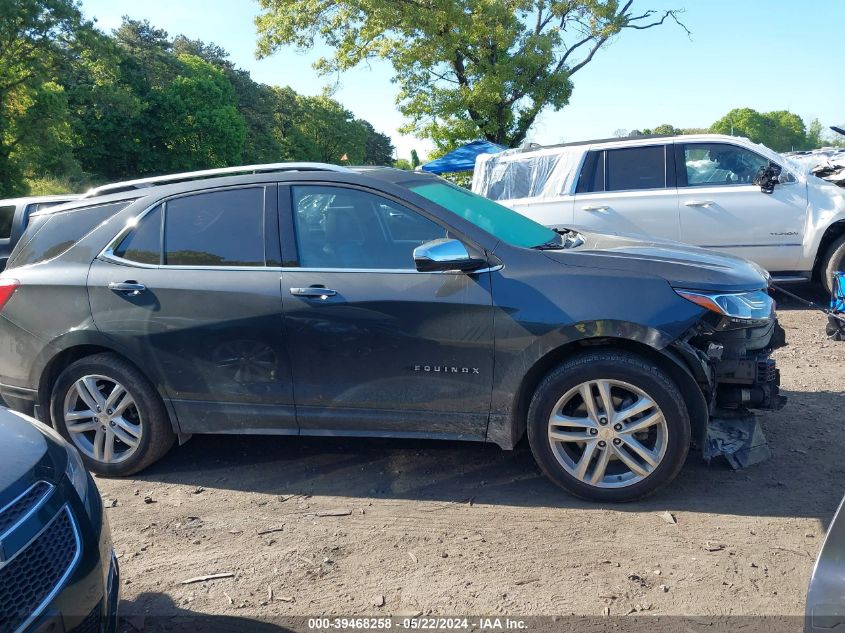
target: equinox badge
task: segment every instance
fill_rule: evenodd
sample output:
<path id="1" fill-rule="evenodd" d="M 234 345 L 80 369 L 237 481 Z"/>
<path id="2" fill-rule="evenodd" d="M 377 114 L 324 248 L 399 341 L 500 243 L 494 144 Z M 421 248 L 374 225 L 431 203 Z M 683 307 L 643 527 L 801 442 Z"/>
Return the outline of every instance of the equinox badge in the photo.
<path id="1" fill-rule="evenodd" d="M 440 372 L 447 373 L 480 374 L 479 368 L 471 367 L 461 367 L 441 365 L 414 365 L 414 371 L 421 372 Z"/>

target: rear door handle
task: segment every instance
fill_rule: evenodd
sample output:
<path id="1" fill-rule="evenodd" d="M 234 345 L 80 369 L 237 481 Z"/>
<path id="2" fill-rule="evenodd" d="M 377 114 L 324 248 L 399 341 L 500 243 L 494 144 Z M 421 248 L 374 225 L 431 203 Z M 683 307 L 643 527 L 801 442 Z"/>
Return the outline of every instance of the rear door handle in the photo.
<path id="1" fill-rule="evenodd" d="M 298 288 L 294 287 L 290 288 L 290 295 L 309 298 L 317 298 L 325 300 L 329 297 L 337 295 L 337 291 L 323 287 L 315 286 L 304 288 Z"/>
<path id="2" fill-rule="evenodd" d="M 683 204 L 688 207 L 708 207 L 714 204 L 714 201 L 704 200 L 686 200 Z"/>
<path id="3" fill-rule="evenodd" d="M 108 289 L 115 292 L 128 294 L 128 296 L 136 296 L 145 291 L 146 287 L 144 284 L 133 281 L 127 281 L 123 282 L 110 282 L 108 285 Z"/>
<path id="4" fill-rule="evenodd" d="M 607 205 L 590 205 L 582 207 L 582 211 L 607 211 L 610 207 Z"/>

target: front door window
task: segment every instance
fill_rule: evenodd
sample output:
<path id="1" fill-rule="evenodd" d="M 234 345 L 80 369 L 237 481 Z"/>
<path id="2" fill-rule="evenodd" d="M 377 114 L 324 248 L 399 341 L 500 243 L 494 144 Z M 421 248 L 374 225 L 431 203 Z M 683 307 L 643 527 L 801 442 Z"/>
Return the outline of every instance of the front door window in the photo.
<path id="1" fill-rule="evenodd" d="M 768 165 L 768 159 L 754 152 L 738 146 L 724 143 L 703 143 L 684 145 L 684 157 L 687 186 L 705 186 L 751 184 L 760 168 Z"/>

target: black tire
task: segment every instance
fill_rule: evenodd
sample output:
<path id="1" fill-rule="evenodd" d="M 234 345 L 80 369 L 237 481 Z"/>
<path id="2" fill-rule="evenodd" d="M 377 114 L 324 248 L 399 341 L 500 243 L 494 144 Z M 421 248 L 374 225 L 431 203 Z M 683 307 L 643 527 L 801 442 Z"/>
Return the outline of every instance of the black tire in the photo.
<path id="1" fill-rule="evenodd" d="M 545 377 L 536 390 L 529 408 L 527 426 L 529 442 L 536 461 L 547 477 L 563 489 L 580 498 L 602 502 L 627 502 L 636 500 L 651 494 L 674 479 L 683 466 L 689 449 L 691 435 L 689 414 L 682 396 L 677 386 L 669 376 L 652 362 L 634 354 L 621 351 L 598 351 L 583 353 L 568 359 Z M 595 380 L 619 381 L 637 387 L 661 408 L 666 424 L 666 448 L 662 459 L 652 471 L 640 481 L 618 488 L 600 487 L 580 480 L 566 470 L 555 455 L 549 435 L 549 421 L 553 408 L 566 393 L 583 383 Z"/>
<path id="2" fill-rule="evenodd" d="M 65 400 L 79 378 L 92 375 L 104 376 L 124 386 L 132 396 L 142 430 L 140 440 L 134 452 L 123 461 L 108 463 L 96 459 L 79 450 L 86 467 L 92 472 L 106 476 L 127 476 L 142 470 L 164 456 L 174 444 L 175 436 L 163 401 L 149 380 L 134 366 L 116 354 L 104 353 L 83 358 L 69 365 L 57 378 L 50 398 L 50 409 L 53 425 L 60 434 L 71 443 L 76 445 L 67 428 L 65 417 Z"/>
<path id="3" fill-rule="evenodd" d="M 833 242 L 828 248 L 824 256 L 820 269 L 820 275 L 823 286 L 829 295 L 832 292 L 834 272 L 845 270 L 845 234 Z"/>

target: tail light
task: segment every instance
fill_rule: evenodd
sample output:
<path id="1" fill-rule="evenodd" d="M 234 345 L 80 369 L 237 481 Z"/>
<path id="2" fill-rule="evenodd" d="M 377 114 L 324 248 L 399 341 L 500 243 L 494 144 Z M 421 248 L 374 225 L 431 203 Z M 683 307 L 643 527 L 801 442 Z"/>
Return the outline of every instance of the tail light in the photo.
<path id="1" fill-rule="evenodd" d="M 0 311 L 2 311 L 5 306 L 20 285 L 20 282 L 16 279 L 0 279 Z"/>

